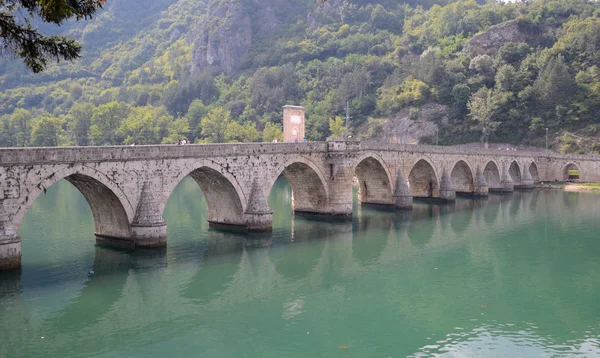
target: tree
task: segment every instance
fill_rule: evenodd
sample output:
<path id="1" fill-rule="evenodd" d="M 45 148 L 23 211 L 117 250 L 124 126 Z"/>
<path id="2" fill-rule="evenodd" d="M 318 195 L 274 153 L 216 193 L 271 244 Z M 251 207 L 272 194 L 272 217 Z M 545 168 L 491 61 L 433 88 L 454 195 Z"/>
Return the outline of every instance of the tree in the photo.
<path id="1" fill-rule="evenodd" d="M 257 142 L 260 138 L 260 134 L 259 134 L 255 124 L 251 122 L 247 122 L 242 125 L 236 122 L 230 122 L 227 127 L 225 136 L 227 142 Z"/>
<path id="2" fill-rule="evenodd" d="M 122 144 L 155 144 L 161 142 L 158 133 L 158 127 L 154 121 L 153 111 L 151 106 L 147 107 L 135 107 L 130 110 L 127 117 L 121 122 L 118 131 L 118 135 L 124 139 Z"/>
<path id="3" fill-rule="evenodd" d="M 32 116 L 30 111 L 23 109 L 15 109 L 11 117 L 11 124 L 15 131 L 16 137 L 16 146 L 24 147 L 28 145 L 30 140 L 31 130 L 31 122 Z"/>
<path id="4" fill-rule="evenodd" d="M 505 93 L 483 87 L 472 95 L 467 105 L 470 112 L 469 116 L 478 123 L 472 128 L 481 132 L 481 141 L 487 147 L 489 138 L 497 129 L 501 122 L 494 120 L 500 106 L 504 104 L 507 101 L 508 97 Z"/>
<path id="5" fill-rule="evenodd" d="M 280 125 L 267 122 L 263 130 L 263 142 L 270 142 L 274 139 L 276 139 L 281 142 L 283 141 L 283 133 Z"/>
<path id="6" fill-rule="evenodd" d="M 558 57 L 552 57 L 549 61 L 547 65 L 535 81 L 534 86 L 538 97 L 544 109 L 549 110 L 554 110 L 558 104 L 567 104 L 576 90 L 576 84 L 569 72 L 569 68 L 565 63 L 563 57 L 559 55 Z"/>
<path id="7" fill-rule="evenodd" d="M 50 115 L 45 115 L 33 121 L 31 136 L 31 144 L 34 146 L 59 146 L 63 131 L 62 127 L 65 121 Z"/>
<path id="8" fill-rule="evenodd" d="M 89 135 L 92 145 L 113 145 L 121 143 L 122 138 L 117 132 L 123 119 L 128 117 L 130 107 L 128 104 L 120 102 L 111 102 L 98 106 L 94 111 L 89 132 Z"/>
<path id="9" fill-rule="evenodd" d="M 49 59 L 62 60 L 72 60 L 80 57 L 81 47 L 75 40 L 62 36 L 45 36 L 31 25 L 32 21 L 40 19 L 44 22 L 60 25 L 66 21 L 73 18 L 78 20 L 91 18 L 107 0 L 0 0 L 0 38 L 3 46 L 17 56 L 22 58 L 27 67 L 36 73 L 43 71 Z"/>
<path id="10" fill-rule="evenodd" d="M 91 124 L 92 117 L 94 113 L 94 106 L 90 103 L 76 103 L 71 108 L 67 116 L 68 128 L 71 134 L 73 142 L 77 145 L 86 146 L 90 144 L 89 137 L 89 131 Z"/>
<path id="11" fill-rule="evenodd" d="M 225 142 L 226 136 L 226 131 L 228 126 L 231 121 L 230 112 L 225 110 L 221 107 L 214 107 L 201 121 L 202 134 L 208 143 L 221 143 Z"/>
<path id="12" fill-rule="evenodd" d="M 344 137 L 344 134 L 346 130 L 346 128 L 344 125 L 344 121 L 342 117 L 338 116 L 336 116 L 334 120 L 332 117 L 329 121 L 329 129 L 331 133 L 331 137 L 336 138 L 340 138 Z"/>
<path id="13" fill-rule="evenodd" d="M 162 139 L 162 144 L 173 144 L 177 142 L 188 134 L 190 130 L 189 124 L 187 119 L 182 117 L 175 120 L 169 123 L 167 128 L 169 134 Z"/>
<path id="14" fill-rule="evenodd" d="M 205 117 L 208 112 L 208 109 L 200 99 L 193 100 L 188 109 L 186 116 L 190 130 L 189 136 L 191 140 L 195 140 L 196 138 L 200 136 L 201 131 L 200 122 L 203 117 Z"/>

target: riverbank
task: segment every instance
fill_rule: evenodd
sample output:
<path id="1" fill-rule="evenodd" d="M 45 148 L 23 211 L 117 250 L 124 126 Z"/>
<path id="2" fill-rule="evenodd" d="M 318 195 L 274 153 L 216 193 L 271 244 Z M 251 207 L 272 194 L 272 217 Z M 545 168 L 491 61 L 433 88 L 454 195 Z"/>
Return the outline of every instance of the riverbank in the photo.
<path id="1" fill-rule="evenodd" d="M 558 190 L 562 190 L 572 192 L 595 192 L 600 193 L 600 183 L 582 183 L 560 182 L 540 182 L 535 185 L 535 187 L 541 189 Z"/>

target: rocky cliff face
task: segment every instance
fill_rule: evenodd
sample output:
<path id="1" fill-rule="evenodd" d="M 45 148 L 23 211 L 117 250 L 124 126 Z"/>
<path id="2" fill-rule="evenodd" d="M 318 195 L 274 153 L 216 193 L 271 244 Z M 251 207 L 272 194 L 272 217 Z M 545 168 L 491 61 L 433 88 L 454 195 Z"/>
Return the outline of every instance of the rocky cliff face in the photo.
<path id="1" fill-rule="evenodd" d="M 366 135 L 366 133 L 359 133 L 359 137 L 364 137 L 381 141 L 394 143 L 419 144 L 422 137 L 430 137 L 435 136 L 438 126 L 436 123 L 448 124 L 448 108 L 443 105 L 435 103 L 428 103 L 419 108 L 413 107 L 408 107 L 404 108 L 397 113 L 389 120 L 383 123 L 381 127 L 371 136 Z"/>
<path id="2" fill-rule="evenodd" d="M 274 35 L 280 30 L 282 21 L 274 10 L 279 6 L 275 0 L 209 0 L 207 13 L 203 21 L 196 26 L 188 35 L 188 39 L 192 44 L 192 72 L 198 73 L 210 68 L 215 73 L 224 73 L 229 74 L 240 68 L 244 62 L 248 60 L 248 54 L 253 43 L 258 37 Z"/>
<path id="3" fill-rule="evenodd" d="M 521 31 L 516 20 L 513 20 L 495 25 L 484 32 L 473 37 L 464 45 L 463 52 L 468 56 L 473 57 L 478 55 L 495 53 L 503 44 L 511 42 L 525 42 L 528 38 L 527 34 Z"/>
<path id="4" fill-rule="evenodd" d="M 252 40 L 252 32 L 251 21 L 248 15 L 244 14 L 241 1 L 231 0 L 222 1 L 214 0 L 210 2 L 205 20 L 201 23 L 187 36 L 192 43 L 192 72 L 198 73 L 210 68 L 217 73 L 223 72 L 228 74 L 236 70 L 246 59 Z"/>

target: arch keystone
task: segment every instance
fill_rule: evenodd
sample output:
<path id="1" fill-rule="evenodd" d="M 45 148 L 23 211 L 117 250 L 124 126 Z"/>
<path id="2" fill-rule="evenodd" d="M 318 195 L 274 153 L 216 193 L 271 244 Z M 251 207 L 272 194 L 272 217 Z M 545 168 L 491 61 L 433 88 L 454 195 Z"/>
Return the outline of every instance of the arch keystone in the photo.
<path id="1" fill-rule="evenodd" d="M 264 191 L 260 186 L 256 177 L 253 182 L 246 211 L 245 212 L 248 231 L 270 231 L 272 228 L 272 211 L 269 206 Z"/>

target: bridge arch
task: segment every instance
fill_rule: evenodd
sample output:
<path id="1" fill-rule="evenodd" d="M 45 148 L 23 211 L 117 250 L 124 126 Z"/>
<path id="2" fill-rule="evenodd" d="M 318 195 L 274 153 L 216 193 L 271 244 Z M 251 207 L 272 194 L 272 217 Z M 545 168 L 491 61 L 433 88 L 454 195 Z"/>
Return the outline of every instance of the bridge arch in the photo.
<path id="1" fill-rule="evenodd" d="M 483 174 L 488 185 L 488 188 L 493 189 L 501 188 L 500 167 L 496 161 L 491 160 L 487 162 L 484 168 Z"/>
<path id="2" fill-rule="evenodd" d="M 59 180 L 64 179 L 77 188 L 87 201 L 93 216 L 96 234 L 124 238 L 132 237 L 130 223 L 136 213 L 130 201 L 121 188 L 104 174 L 90 167 L 83 165 L 76 165 L 61 169 L 46 176 L 30 190 L 21 203 L 18 210 L 13 218 L 13 227 L 18 232 L 26 213 L 41 193 L 45 191 Z"/>
<path id="3" fill-rule="evenodd" d="M 509 174 L 515 186 L 516 185 L 520 185 L 522 180 L 521 170 L 519 165 L 517 161 L 516 160 L 512 160 L 509 166 L 508 171 Z"/>
<path id="4" fill-rule="evenodd" d="M 315 163 L 308 159 L 300 156 L 289 159 L 277 167 L 269 180 L 267 186 L 269 194 L 276 180 L 282 175 L 287 179 L 291 186 L 292 190 L 294 211 L 298 212 L 317 213 L 326 211 L 328 203 L 329 193 L 327 185 L 327 181 L 321 170 Z"/>
<path id="5" fill-rule="evenodd" d="M 359 201 L 363 203 L 376 204 L 392 204 L 393 194 L 392 177 L 383 160 L 379 156 L 369 153 L 362 156 L 356 161 L 355 172 L 359 187 Z"/>
<path id="6" fill-rule="evenodd" d="M 569 164 L 565 165 L 562 171 L 562 176 L 563 176 L 562 180 L 573 179 L 580 179 L 581 177 L 580 166 L 574 163 L 567 163 Z"/>
<path id="7" fill-rule="evenodd" d="M 190 176 L 199 186 L 205 196 L 208 208 L 208 221 L 213 224 L 232 225 L 245 225 L 245 220 L 244 211 L 247 204 L 246 196 L 236 178 L 224 167 L 213 161 L 201 160 L 186 164 L 178 175 L 170 180 L 164 187 L 164 196 L 159 205 L 159 210 L 162 215 L 166 204 L 174 189 L 186 176 Z"/>
<path id="8" fill-rule="evenodd" d="M 540 181 L 539 178 L 539 174 L 537 164 L 536 165 L 535 161 L 532 161 L 529 166 L 529 171 L 533 180 L 534 183 L 536 183 Z"/>
<path id="9" fill-rule="evenodd" d="M 451 176 L 452 186 L 457 193 L 472 193 L 474 190 L 474 174 L 472 168 L 469 163 L 465 160 L 462 159 L 456 162 L 451 172 Z"/>
<path id="10" fill-rule="evenodd" d="M 408 178 L 409 183 L 409 187 L 414 197 L 439 197 L 439 185 L 438 176 L 432 163 L 426 158 L 422 158 L 417 160 L 410 170 Z"/>

